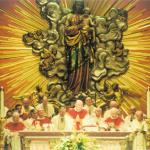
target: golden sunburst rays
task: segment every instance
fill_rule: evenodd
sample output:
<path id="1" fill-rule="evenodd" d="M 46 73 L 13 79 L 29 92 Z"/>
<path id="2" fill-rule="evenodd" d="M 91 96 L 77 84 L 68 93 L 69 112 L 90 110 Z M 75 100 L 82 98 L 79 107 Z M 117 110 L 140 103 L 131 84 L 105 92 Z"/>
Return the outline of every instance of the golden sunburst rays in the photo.
<path id="1" fill-rule="evenodd" d="M 107 0 L 103 1 L 99 0 L 93 0 L 92 2 L 89 0 L 85 1 L 87 2 L 85 4 L 91 8 L 93 14 L 102 16 L 107 14 L 112 7 L 121 8 L 122 8 L 128 11 L 128 22 L 129 26 L 127 31 L 124 34 L 123 39 L 123 43 L 126 49 L 129 49 L 129 58 L 130 66 L 128 71 L 124 75 L 112 79 L 111 82 L 117 82 L 124 89 L 128 91 L 128 94 L 123 98 L 123 102 L 121 106 L 122 110 L 126 113 L 128 112 L 131 105 L 134 105 L 140 109 L 144 110 L 144 112 L 146 112 L 145 107 L 146 109 L 146 90 L 148 85 L 150 85 L 150 21 L 149 16 L 144 14 L 148 11 L 144 8 L 136 8 L 136 6 L 139 2 L 139 0 L 131 0 L 127 1 L 121 0 L 111 1 Z"/>
<path id="2" fill-rule="evenodd" d="M 125 98 L 124 109 L 125 107 L 127 111 L 130 105 L 133 105 L 138 106 L 139 110 L 140 108 L 146 112 L 145 107 L 146 109 L 146 91 L 148 86 L 150 86 L 150 17 L 145 15 L 146 11 L 143 7 L 143 9 L 133 10 L 129 12 L 129 25 L 128 30 L 124 33 L 123 40 L 123 41 L 125 48 L 129 49 L 129 59 L 130 65 L 129 69 L 126 74 L 121 77 L 120 78 L 121 81 L 124 81 L 124 85 L 130 89 L 132 93 L 136 93 L 132 96 L 129 96 Z"/>
<path id="3" fill-rule="evenodd" d="M 86 5 L 90 7 L 92 11 L 93 14 L 102 16 L 107 14 L 109 10 L 113 7 L 120 8 L 122 8 L 128 11 L 128 22 L 129 26 L 127 31 L 124 34 L 123 39 L 123 43 L 126 49 L 129 49 L 129 58 L 130 66 L 128 71 L 124 75 L 112 79 L 111 82 L 115 82 L 119 83 L 122 87 L 128 90 L 128 94 L 123 98 L 123 102 L 121 107 L 124 112 L 126 113 L 128 112 L 131 105 L 134 105 L 140 109 L 144 110 L 144 112 L 146 112 L 145 107 L 146 109 L 146 94 L 147 86 L 150 85 L 150 20 L 149 15 L 145 15 L 147 10 L 144 8 L 136 8 L 136 6 L 139 2 L 139 0 L 131 0 L 127 1 L 121 0 L 111 1 L 107 0 L 103 1 L 93 0 L 93 5 L 92 5 L 90 0 L 87 0 Z M 95 6 L 94 4 L 95 1 Z"/>
<path id="4" fill-rule="evenodd" d="M 135 14 L 133 18 L 131 16 L 130 18 L 133 19 L 131 22 L 129 18 L 129 29 L 124 33 L 123 42 L 126 49 L 129 49 L 129 61 L 130 63 L 128 71 L 123 75 L 115 79 L 116 81 L 125 87 L 129 90 L 130 96 L 126 96 L 124 97 L 124 101 L 122 105 L 122 108 L 125 112 L 128 111 L 131 105 L 134 105 L 140 109 L 144 110 L 144 112 L 146 112 L 145 107 L 146 109 L 146 91 L 148 86 L 150 86 L 150 31 L 150 25 L 149 27 L 150 22 L 149 18 L 145 16 L 147 18 L 141 18 L 141 14 L 140 16 L 139 14 L 144 11 L 140 10 L 136 15 Z M 134 17 L 136 18 L 135 21 Z"/>
<path id="5" fill-rule="evenodd" d="M 35 3 L 27 0 L 21 0 L 13 5 L 11 10 L 3 10 L 3 8 L 0 8 L 0 10 L 2 18 L 0 28 L 1 28 L 0 43 L 0 80 L 0 84 L 4 86 L 5 90 L 5 104 L 9 107 L 13 106 L 16 102 L 17 101 L 12 99 L 12 96 L 20 95 L 19 96 L 26 94 L 33 91 L 34 90 L 36 85 L 38 84 L 40 85 L 45 89 L 48 83 L 48 79 L 47 79 L 42 75 L 40 74 L 39 69 L 39 57 L 32 54 L 32 49 L 23 45 L 22 38 L 23 34 L 35 31 L 39 29 L 47 29 L 48 27 L 48 23 L 40 17 L 39 11 Z"/>
<path id="6" fill-rule="evenodd" d="M 20 0 L 13 4 L 11 9 L 4 9 L 0 7 L 1 17 L 0 34 L 0 80 L 0 84 L 4 86 L 6 95 L 6 105 L 9 106 L 15 105 L 16 101 L 12 100 L 12 96 L 17 95 L 23 95 L 26 93 L 33 91 L 36 85 L 39 84 L 45 89 L 48 81 L 44 76 L 39 73 L 38 67 L 39 61 L 39 57 L 32 54 L 32 49 L 23 45 L 22 39 L 22 35 L 28 32 L 32 32 L 39 29 L 48 29 L 48 24 L 45 20 L 41 18 L 38 7 L 34 0 Z M 128 71 L 124 75 L 112 79 L 111 82 L 116 82 L 126 89 L 129 90 L 129 94 L 125 96 L 123 101 L 122 108 L 124 112 L 128 112 L 130 106 L 134 105 L 140 108 L 144 109 L 146 105 L 146 90 L 148 85 L 150 85 L 150 34 L 149 30 L 150 20 L 146 14 L 145 16 L 147 10 L 143 7 L 136 7 L 140 0 L 111 0 L 85 0 L 85 6 L 90 8 L 93 15 L 98 15 L 103 16 L 107 14 L 112 7 L 121 8 L 127 10 L 129 14 L 128 21 L 129 26 L 123 37 L 123 41 L 125 48 L 129 49 L 129 58 L 130 66 Z M 74 0 L 60 0 L 60 6 L 67 8 L 71 8 Z"/>

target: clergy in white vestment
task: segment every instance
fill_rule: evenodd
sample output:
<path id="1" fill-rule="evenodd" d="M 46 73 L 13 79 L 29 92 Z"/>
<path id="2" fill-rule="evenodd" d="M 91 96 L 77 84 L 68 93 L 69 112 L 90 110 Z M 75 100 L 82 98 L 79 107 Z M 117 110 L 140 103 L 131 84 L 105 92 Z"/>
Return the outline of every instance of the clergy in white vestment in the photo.
<path id="1" fill-rule="evenodd" d="M 73 127 L 75 130 L 81 130 L 82 128 L 82 123 L 88 114 L 87 110 L 83 108 L 83 102 L 80 100 L 76 100 L 75 105 L 75 107 L 73 108 L 71 108 L 67 111 L 69 115 L 73 120 L 74 123 L 72 124 L 74 124 Z"/>
<path id="2" fill-rule="evenodd" d="M 116 108 L 111 108 L 110 115 L 111 116 L 107 118 L 104 120 L 106 127 L 105 125 L 106 130 L 113 132 L 122 131 L 123 126 L 124 122 L 122 118 L 120 116 L 118 112 L 119 110 Z M 111 141 L 105 144 L 102 144 L 101 147 L 102 150 L 123 150 L 119 141 L 120 140 L 114 140 L 113 142 Z"/>
<path id="3" fill-rule="evenodd" d="M 131 131 L 132 129 L 131 125 L 132 127 L 132 123 L 135 119 L 136 107 L 135 106 L 131 106 L 130 109 L 129 115 L 126 116 L 124 122 L 125 120 L 126 131 Z"/>
<path id="4" fill-rule="evenodd" d="M 85 109 L 88 111 L 89 115 L 93 115 L 95 112 L 96 107 L 94 105 L 94 100 L 90 97 L 86 97 L 85 102 L 84 110 Z"/>
<path id="5" fill-rule="evenodd" d="M 21 114 L 20 115 L 23 120 L 26 120 L 29 116 L 29 112 L 33 109 L 35 108 L 30 105 L 30 100 L 28 98 L 24 98 L 23 100 L 23 104 L 21 110 Z"/>
<path id="6" fill-rule="evenodd" d="M 146 133 L 148 129 L 147 125 L 145 119 L 144 121 L 143 112 L 141 111 L 137 111 L 135 114 L 136 119 L 132 122 L 132 129 L 134 133 L 133 136 L 134 134 L 133 141 L 133 150 L 147 150 L 146 145 Z"/>
<path id="7" fill-rule="evenodd" d="M 64 106 L 60 107 L 58 115 L 57 115 L 53 117 L 51 122 L 52 122 L 54 129 L 54 130 L 59 131 L 72 131 L 73 125 L 73 120 L 66 112 L 66 108 L 67 107 Z"/>
<path id="8" fill-rule="evenodd" d="M 51 124 L 51 118 L 47 117 L 45 114 L 44 110 L 43 109 L 39 109 L 38 112 L 38 118 L 37 119 L 33 121 L 33 125 L 36 125 L 37 121 L 39 122 L 41 127 L 43 127 L 43 125 L 47 124 L 45 125 Z"/>
<path id="9" fill-rule="evenodd" d="M 37 131 L 41 131 L 42 130 L 47 131 L 51 131 L 51 119 L 45 116 L 45 113 L 43 109 L 39 109 L 38 111 L 37 109 L 38 114 L 38 118 L 34 120 L 32 124 L 35 128 L 33 128 Z M 41 139 L 36 139 L 38 140 L 33 140 L 30 145 L 30 150 L 47 150 L 51 149 L 49 147 L 49 141 L 45 140 L 44 142 L 44 139 L 41 143 Z"/>
<path id="10" fill-rule="evenodd" d="M 48 98 L 45 96 L 44 96 L 41 104 L 40 104 L 35 108 L 38 110 L 39 110 L 43 109 L 46 115 L 46 117 L 47 117 L 51 118 L 54 113 L 54 109 L 53 105 L 48 102 Z"/>
<path id="11" fill-rule="evenodd" d="M 5 124 L 4 131 L 5 131 L 6 143 L 8 144 L 10 144 L 10 149 L 13 150 L 21 150 L 21 143 L 20 138 L 18 134 L 19 131 L 22 131 L 26 129 L 26 128 L 23 122 L 22 121 L 21 119 L 20 121 L 19 114 L 18 112 L 14 112 L 12 117 L 12 121 L 9 122 Z M 8 142 L 8 138 L 10 143 L 7 143 Z"/>
<path id="12" fill-rule="evenodd" d="M 93 116 L 93 120 L 97 126 L 99 131 L 105 131 L 106 127 L 105 122 L 104 124 L 104 119 L 102 115 L 102 109 L 100 108 L 96 108 L 95 111 L 95 115 Z"/>
<path id="13" fill-rule="evenodd" d="M 105 127 L 105 125 L 103 121 L 102 114 L 102 109 L 100 108 L 95 108 L 94 114 L 92 115 L 90 115 L 88 114 L 83 121 L 83 128 L 82 126 L 83 130 L 88 131 L 104 131 Z"/>
<path id="14" fill-rule="evenodd" d="M 34 109 L 33 108 L 30 112 L 30 117 L 26 120 L 24 122 L 26 126 L 26 127 L 28 130 L 32 130 L 36 128 L 34 128 L 35 126 L 35 122 L 38 118 L 38 115 L 36 110 Z"/>
<path id="15" fill-rule="evenodd" d="M 105 122 L 107 126 L 107 130 L 114 131 L 122 131 L 124 127 L 124 121 L 121 116 L 120 117 L 119 110 L 116 108 L 112 108 L 111 111 L 110 117 L 107 118 L 103 121 Z"/>
<path id="16" fill-rule="evenodd" d="M 117 108 L 118 110 L 118 105 L 116 101 L 110 101 L 109 105 L 109 109 L 104 112 L 104 119 L 105 119 L 111 116 L 111 109 L 113 108 Z"/>

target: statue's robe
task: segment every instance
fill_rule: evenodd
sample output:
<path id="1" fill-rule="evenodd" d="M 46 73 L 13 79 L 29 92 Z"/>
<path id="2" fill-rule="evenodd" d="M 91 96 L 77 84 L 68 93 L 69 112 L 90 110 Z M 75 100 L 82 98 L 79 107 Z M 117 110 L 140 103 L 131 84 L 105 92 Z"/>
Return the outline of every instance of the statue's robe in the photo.
<path id="1" fill-rule="evenodd" d="M 140 122 L 136 119 L 132 122 L 132 131 L 134 132 L 133 143 L 133 150 L 147 150 L 146 145 L 146 133 L 148 130 L 148 128 L 146 122 L 144 120 Z"/>
<path id="2" fill-rule="evenodd" d="M 6 142 L 8 137 L 10 139 L 11 137 L 10 143 L 7 144 L 10 144 L 11 148 L 11 150 L 21 150 L 21 143 L 20 138 L 18 134 L 19 131 L 22 131 L 26 128 L 23 122 L 13 123 L 15 122 L 8 122 L 7 124 L 6 122 L 5 129 L 6 131 L 7 129 L 5 136 L 6 134 L 7 139 L 6 137 Z"/>
<path id="3" fill-rule="evenodd" d="M 81 15 L 73 14 L 69 14 L 68 18 L 65 24 L 65 32 L 64 39 L 65 43 L 66 59 L 67 64 L 68 82 L 68 89 L 72 90 L 74 94 L 77 94 L 80 90 L 85 91 L 88 89 L 89 73 L 90 68 L 89 67 L 89 51 L 90 47 L 88 46 L 84 46 L 80 27 L 79 28 L 81 21 Z"/>
<path id="4" fill-rule="evenodd" d="M 80 130 L 82 127 L 82 121 L 85 119 L 87 114 L 88 114 L 87 111 L 88 110 L 83 109 L 80 111 L 78 113 L 78 110 L 77 112 L 75 108 L 70 108 L 68 111 L 69 114 L 74 121 L 74 127 L 76 130 Z"/>

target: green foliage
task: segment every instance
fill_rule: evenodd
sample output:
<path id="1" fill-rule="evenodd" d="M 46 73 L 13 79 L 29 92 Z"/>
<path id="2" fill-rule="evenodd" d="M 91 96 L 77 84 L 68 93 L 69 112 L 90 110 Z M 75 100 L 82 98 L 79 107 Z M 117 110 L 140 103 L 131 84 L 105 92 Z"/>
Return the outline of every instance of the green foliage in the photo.
<path id="1" fill-rule="evenodd" d="M 90 149 L 94 150 L 97 150 L 96 145 L 95 145 L 93 140 L 89 139 L 85 134 L 81 133 L 79 134 L 75 133 L 73 134 L 69 137 L 66 137 L 62 139 L 60 144 L 56 145 L 55 150 L 92 150 Z"/>

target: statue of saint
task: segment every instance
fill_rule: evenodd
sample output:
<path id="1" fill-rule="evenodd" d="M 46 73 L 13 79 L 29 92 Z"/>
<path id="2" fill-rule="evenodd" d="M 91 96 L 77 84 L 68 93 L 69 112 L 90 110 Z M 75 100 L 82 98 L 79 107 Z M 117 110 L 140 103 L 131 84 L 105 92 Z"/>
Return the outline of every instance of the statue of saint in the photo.
<path id="1" fill-rule="evenodd" d="M 73 90 L 75 95 L 76 94 L 80 91 L 85 91 L 88 89 L 89 81 L 90 66 L 91 66 L 90 62 L 91 58 L 91 52 L 93 48 L 91 45 L 92 45 L 89 41 L 93 42 L 94 43 L 92 38 L 95 38 L 93 37 L 94 33 L 91 34 L 91 29 L 92 27 L 90 21 L 93 22 L 88 18 L 91 16 L 89 16 L 85 18 L 84 9 L 84 4 L 83 0 L 76 0 L 73 5 L 72 9 L 72 13 L 69 13 L 66 20 L 65 25 L 64 39 L 65 45 L 66 59 L 67 65 L 67 69 L 68 79 L 67 77 L 68 83 L 68 89 Z M 85 25 L 86 21 L 89 24 Z M 86 25 L 87 26 L 89 27 L 85 29 Z M 87 36 L 90 35 L 92 36 Z"/>
<path id="2" fill-rule="evenodd" d="M 49 97 L 66 104 L 72 105 L 74 100 L 83 93 L 86 93 L 89 97 L 94 92 L 95 102 L 98 98 L 98 103 L 103 104 L 115 100 L 121 105 L 123 98 L 124 94 L 122 88 L 120 89 L 118 84 L 108 86 L 106 85 L 102 88 L 104 80 L 108 80 L 113 77 L 118 76 L 124 74 L 128 70 L 129 66 L 128 54 L 128 50 L 124 48 L 122 41 L 123 37 L 123 32 L 127 30 L 128 24 L 128 12 L 122 9 L 112 8 L 108 11 L 106 17 L 92 15 L 90 10 L 88 7 L 84 7 L 84 0 L 74 0 L 69 4 L 72 4 L 72 9 L 63 7 L 62 2 L 57 0 L 35 0 L 40 9 L 40 13 L 43 18 L 47 20 L 49 24 L 49 28 L 45 30 L 39 30 L 32 33 L 28 33 L 23 36 L 23 40 L 26 46 L 31 46 L 33 54 L 40 56 L 39 70 L 44 76 L 50 80 L 48 87 L 48 91 Z"/>

